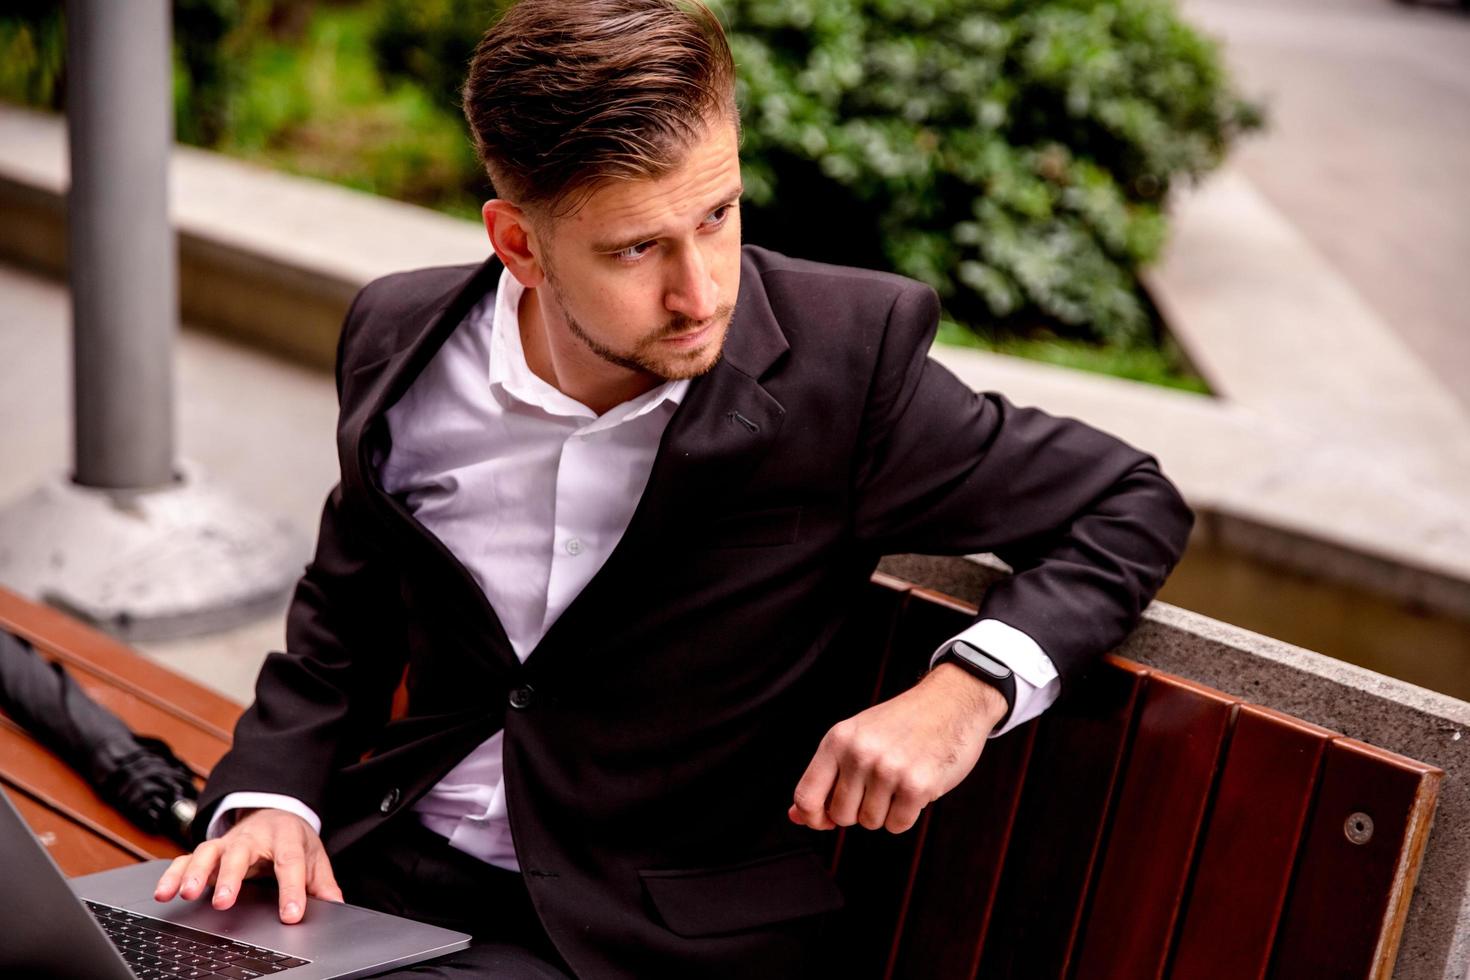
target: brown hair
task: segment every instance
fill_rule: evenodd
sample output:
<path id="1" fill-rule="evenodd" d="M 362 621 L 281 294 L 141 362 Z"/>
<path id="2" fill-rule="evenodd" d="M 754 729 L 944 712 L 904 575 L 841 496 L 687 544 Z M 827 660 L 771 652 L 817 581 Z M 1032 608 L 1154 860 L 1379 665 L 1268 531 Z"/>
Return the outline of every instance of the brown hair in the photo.
<path id="1" fill-rule="evenodd" d="M 598 183 L 610 179 L 649 179 L 669 173 L 710 117 L 723 112 L 738 126 L 734 97 L 734 64 L 721 25 L 713 13 L 695 0 L 521 0 L 490 28 L 477 46 L 462 93 L 462 104 L 481 160 L 498 194 L 525 208 L 563 214 L 576 210 Z"/>

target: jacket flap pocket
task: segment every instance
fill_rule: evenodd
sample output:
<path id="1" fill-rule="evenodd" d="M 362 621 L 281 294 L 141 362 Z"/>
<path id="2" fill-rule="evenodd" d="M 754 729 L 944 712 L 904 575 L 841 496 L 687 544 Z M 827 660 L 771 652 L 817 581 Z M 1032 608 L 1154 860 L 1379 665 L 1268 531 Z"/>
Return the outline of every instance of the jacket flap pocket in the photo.
<path id="1" fill-rule="evenodd" d="M 839 909 L 843 904 L 842 894 L 815 854 L 803 849 L 717 869 L 649 871 L 639 872 L 645 887 L 666 926 L 679 936 L 694 937 L 731 933 Z"/>

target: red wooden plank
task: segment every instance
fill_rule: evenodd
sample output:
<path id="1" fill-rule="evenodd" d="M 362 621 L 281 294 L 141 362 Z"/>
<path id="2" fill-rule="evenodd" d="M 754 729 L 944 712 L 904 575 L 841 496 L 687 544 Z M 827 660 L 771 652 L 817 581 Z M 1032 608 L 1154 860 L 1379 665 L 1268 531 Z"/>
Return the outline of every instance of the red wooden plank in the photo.
<path id="1" fill-rule="evenodd" d="M 1442 771 L 1350 739 L 1339 738 L 1328 747 L 1321 781 L 1278 935 L 1269 976 L 1286 980 L 1302 977 L 1386 978 L 1391 975 L 1403 924 L 1430 825 Z"/>
<path id="2" fill-rule="evenodd" d="M 1105 828 L 1126 755 L 1134 717 L 1141 702 L 1149 671 L 1129 661 L 1109 656 L 1088 678 L 1040 719 L 981 961 L 979 976 L 989 980 L 1043 980 L 1066 977 L 1075 952 L 1088 886 L 1100 857 Z"/>
<path id="3" fill-rule="evenodd" d="M 965 781 L 933 805 L 902 934 L 888 975 L 903 980 L 924 980 L 941 977 L 963 980 L 975 974 L 1000 878 L 1037 725 L 1027 724 L 988 743 L 975 769 Z"/>
<path id="4" fill-rule="evenodd" d="M 1243 704 L 1239 710 L 1215 798 L 1213 802 L 1170 973 L 1182 980 L 1255 980 L 1265 976 L 1298 845 L 1314 794 L 1321 758 L 1336 733 L 1263 708 Z"/>
<path id="5" fill-rule="evenodd" d="M 31 830 L 39 839 L 62 872 L 69 877 L 122 867 L 137 862 L 137 856 L 120 848 L 104 836 L 37 801 L 18 788 L 7 784 L 5 792 Z"/>
<path id="6" fill-rule="evenodd" d="M 1181 679 L 1155 674 L 1149 680 L 1116 810 L 1112 818 L 1103 865 L 1094 891 L 1077 963 L 1076 980 L 1145 980 L 1162 976 L 1178 911 L 1188 879 L 1198 836 L 1211 793 L 1235 702 L 1221 693 Z"/>

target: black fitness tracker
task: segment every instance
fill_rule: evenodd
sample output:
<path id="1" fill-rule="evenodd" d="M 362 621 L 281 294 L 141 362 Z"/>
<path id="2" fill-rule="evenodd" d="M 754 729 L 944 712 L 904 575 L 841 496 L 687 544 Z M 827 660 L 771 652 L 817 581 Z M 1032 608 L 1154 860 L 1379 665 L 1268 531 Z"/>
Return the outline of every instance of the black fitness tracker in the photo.
<path id="1" fill-rule="evenodd" d="M 935 666 L 942 662 L 952 661 L 983 680 L 998 686 L 1013 675 L 1011 669 L 972 645 L 962 640 L 954 640 L 934 661 Z"/>

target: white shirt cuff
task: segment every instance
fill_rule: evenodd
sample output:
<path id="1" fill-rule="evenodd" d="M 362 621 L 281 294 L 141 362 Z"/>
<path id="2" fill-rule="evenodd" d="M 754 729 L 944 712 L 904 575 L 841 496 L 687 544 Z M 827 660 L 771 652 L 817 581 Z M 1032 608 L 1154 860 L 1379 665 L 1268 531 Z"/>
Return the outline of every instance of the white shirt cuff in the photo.
<path id="1" fill-rule="evenodd" d="M 1033 639 L 1024 632 L 997 620 L 987 619 L 978 622 L 940 646 L 931 657 L 930 666 L 954 640 L 962 640 L 981 650 L 1011 669 L 1015 685 L 1015 696 L 1011 713 L 1005 724 L 991 733 L 990 737 L 994 738 L 1043 713 L 1059 696 L 1061 688 L 1059 676 L 1055 666 Z"/>
<path id="2" fill-rule="evenodd" d="M 319 837 L 321 829 L 321 821 L 315 812 L 298 799 L 286 795 L 261 792 L 234 792 L 226 795 L 217 808 L 211 820 L 205 836 L 206 841 L 221 836 L 233 826 L 237 815 L 232 812 L 244 808 L 271 808 L 283 810 L 297 815 L 307 822 Z"/>

